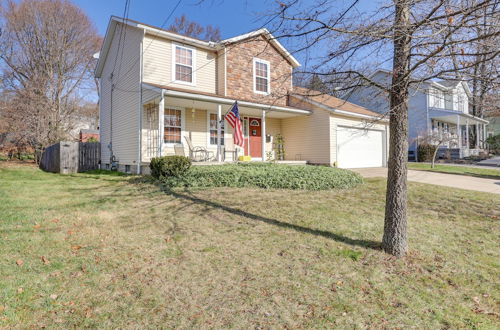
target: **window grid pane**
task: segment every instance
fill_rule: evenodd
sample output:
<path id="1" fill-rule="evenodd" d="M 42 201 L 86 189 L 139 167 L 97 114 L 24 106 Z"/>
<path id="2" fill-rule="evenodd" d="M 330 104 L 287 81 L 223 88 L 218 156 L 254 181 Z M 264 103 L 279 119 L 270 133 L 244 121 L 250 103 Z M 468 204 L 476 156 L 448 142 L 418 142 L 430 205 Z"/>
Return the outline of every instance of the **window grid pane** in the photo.
<path id="1" fill-rule="evenodd" d="M 256 90 L 262 92 L 268 92 L 268 84 L 267 79 L 258 77 L 256 77 Z"/>
<path id="2" fill-rule="evenodd" d="M 217 145 L 217 115 L 215 114 L 210 114 L 210 144 L 215 145 Z M 224 145 L 224 120 L 221 125 L 221 145 Z"/>
<path id="3" fill-rule="evenodd" d="M 176 80 L 188 82 L 192 82 L 192 67 L 184 66 L 185 65 L 176 64 Z"/>
<path id="4" fill-rule="evenodd" d="M 269 84 L 268 77 L 268 64 L 256 61 L 255 64 L 255 87 L 256 91 L 267 93 L 268 93 L 268 82 Z"/>
<path id="5" fill-rule="evenodd" d="M 175 54 L 175 79 L 181 81 L 192 82 L 193 62 L 193 54 L 192 50 L 187 49 L 179 47 L 176 47 Z"/>
<path id="6" fill-rule="evenodd" d="M 164 122 L 164 143 L 181 143 L 181 111 L 174 109 L 165 109 Z"/>

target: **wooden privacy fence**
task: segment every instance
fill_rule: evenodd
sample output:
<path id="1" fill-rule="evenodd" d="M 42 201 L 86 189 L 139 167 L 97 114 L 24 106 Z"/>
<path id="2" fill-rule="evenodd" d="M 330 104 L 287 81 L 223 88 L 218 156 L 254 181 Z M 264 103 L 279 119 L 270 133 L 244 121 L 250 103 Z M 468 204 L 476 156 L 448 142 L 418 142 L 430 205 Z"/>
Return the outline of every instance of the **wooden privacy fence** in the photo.
<path id="1" fill-rule="evenodd" d="M 81 172 L 97 169 L 99 168 L 100 154 L 100 142 L 60 142 L 46 148 L 43 153 L 40 163 L 40 168 L 45 171 L 65 174 Z"/>

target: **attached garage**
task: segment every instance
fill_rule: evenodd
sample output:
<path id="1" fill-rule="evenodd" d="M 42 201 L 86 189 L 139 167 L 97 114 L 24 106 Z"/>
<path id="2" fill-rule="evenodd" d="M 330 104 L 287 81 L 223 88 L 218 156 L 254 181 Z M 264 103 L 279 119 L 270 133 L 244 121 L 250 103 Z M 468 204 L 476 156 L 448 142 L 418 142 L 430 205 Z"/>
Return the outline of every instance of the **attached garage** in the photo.
<path id="1" fill-rule="evenodd" d="M 285 142 L 285 149 L 288 157 L 298 155 L 301 159 L 313 164 L 322 164 L 344 168 L 386 167 L 387 163 L 389 132 L 388 127 L 389 121 L 384 116 L 362 107 L 334 97 L 302 88 L 294 87 L 300 95 L 291 95 L 289 99 L 290 106 L 311 111 L 310 115 L 283 120 L 281 127 Z"/>
<path id="2" fill-rule="evenodd" d="M 378 167 L 384 166 L 384 157 L 385 153 L 384 146 L 385 142 L 384 131 L 371 129 L 342 126 L 337 126 L 337 166 L 341 168 L 355 168 Z"/>

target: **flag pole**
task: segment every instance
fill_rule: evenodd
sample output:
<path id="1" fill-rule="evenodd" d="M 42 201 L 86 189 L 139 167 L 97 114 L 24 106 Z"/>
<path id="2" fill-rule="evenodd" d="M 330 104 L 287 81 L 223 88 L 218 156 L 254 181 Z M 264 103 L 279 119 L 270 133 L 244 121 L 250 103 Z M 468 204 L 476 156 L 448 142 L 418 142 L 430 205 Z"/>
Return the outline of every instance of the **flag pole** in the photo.
<path id="1" fill-rule="evenodd" d="M 222 120 L 221 121 L 225 118 L 228 113 L 233 109 L 234 105 L 238 104 L 237 103 L 237 101 L 235 101 L 222 117 Z"/>
<path id="2" fill-rule="evenodd" d="M 221 162 L 222 160 L 222 156 L 221 135 L 221 130 L 222 118 L 221 114 L 222 110 L 222 105 L 220 104 L 218 104 L 217 119 L 218 119 L 217 132 L 217 162 Z"/>

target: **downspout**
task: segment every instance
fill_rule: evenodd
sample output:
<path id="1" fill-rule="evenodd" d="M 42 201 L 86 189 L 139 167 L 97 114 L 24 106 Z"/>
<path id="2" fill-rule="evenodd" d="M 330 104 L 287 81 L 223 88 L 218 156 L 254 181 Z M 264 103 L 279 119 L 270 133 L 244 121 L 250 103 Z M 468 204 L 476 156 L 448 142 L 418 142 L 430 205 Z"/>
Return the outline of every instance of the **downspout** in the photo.
<path id="1" fill-rule="evenodd" d="M 139 90 L 140 96 L 138 113 L 139 117 L 138 138 L 138 149 L 137 174 L 139 175 L 141 174 L 142 154 L 142 130 L 143 96 L 142 88 L 143 72 L 143 46 L 145 33 L 145 29 L 143 29 L 143 36 L 141 40 L 140 48 L 139 61 Z"/>
<path id="2" fill-rule="evenodd" d="M 158 120 L 158 126 L 159 124 L 158 130 L 159 134 L 158 139 L 158 145 L 159 147 L 158 154 L 161 158 L 163 156 L 163 152 L 164 134 L 164 98 L 165 90 L 161 88 L 161 97 L 160 99 L 158 113 L 159 113 Z"/>

